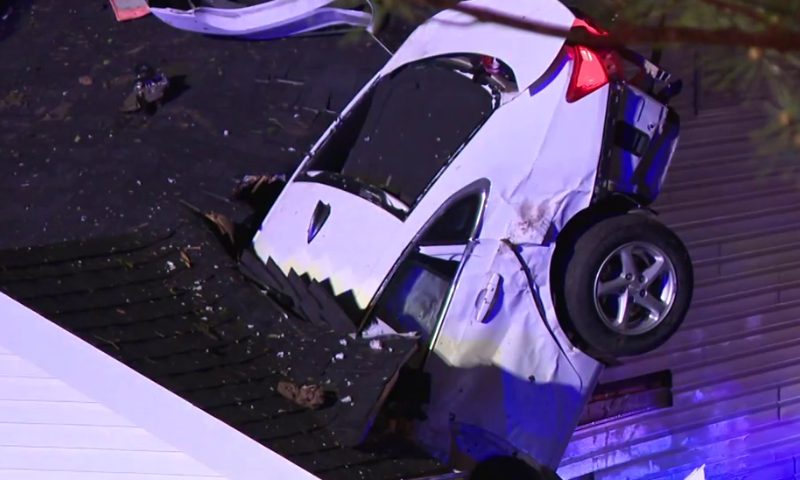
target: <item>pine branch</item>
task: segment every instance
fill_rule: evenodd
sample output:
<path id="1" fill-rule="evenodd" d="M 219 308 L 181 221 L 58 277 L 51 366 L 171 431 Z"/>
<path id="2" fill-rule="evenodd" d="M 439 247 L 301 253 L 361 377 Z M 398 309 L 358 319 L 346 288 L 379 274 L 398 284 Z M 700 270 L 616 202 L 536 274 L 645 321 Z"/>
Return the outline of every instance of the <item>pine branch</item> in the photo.
<path id="1" fill-rule="evenodd" d="M 637 45 L 696 44 L 720 46 L 756 47 L 762 49 L 783 52 L 800 50 L 800 32 L 777 28 L 761 32 L 751 32 L 736 28 L 710 29 L 670 26 L 639 26 L 626 22 L 621 22 L 607 35 L 596 35 L 581 27 L 572 29 L 537 21 L 519 18 L 491 9 L 464 4 L 456 0 L 411 0 L 419 5 L 457 11 L 473 17 L 477 22 L 495 23 L 548 36 L 563 37 L 569 42 L 593 47 L 606 48 L 624 45 Z"/>
<path id="2" fill-rule="evenodd" d="M 715 7 L 724 12 L 726 11 L 738 14 L 750 19 L 756 22 L 770 24 L 770 20 L 767 15 L 752 8 L 743 5 L 733 4 L 723 0 L 697 0 L 699 1 Z"/>

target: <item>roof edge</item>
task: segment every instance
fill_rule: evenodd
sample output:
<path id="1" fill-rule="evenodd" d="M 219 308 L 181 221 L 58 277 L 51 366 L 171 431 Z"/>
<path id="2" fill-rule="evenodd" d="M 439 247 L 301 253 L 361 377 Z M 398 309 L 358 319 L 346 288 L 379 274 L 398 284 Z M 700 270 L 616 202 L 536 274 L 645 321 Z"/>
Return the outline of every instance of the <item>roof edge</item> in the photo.
<path id="1" fill-rule="evenodd" d="M 230 480 L 263 480 L 265 471 L 272 477 L 299 480 L 319 480 L 315 476 L 181 398 L 7 296 L 0 293 L 0 336 L 3 340 L 4 347 L 90 398 L 102 404 Z"/>

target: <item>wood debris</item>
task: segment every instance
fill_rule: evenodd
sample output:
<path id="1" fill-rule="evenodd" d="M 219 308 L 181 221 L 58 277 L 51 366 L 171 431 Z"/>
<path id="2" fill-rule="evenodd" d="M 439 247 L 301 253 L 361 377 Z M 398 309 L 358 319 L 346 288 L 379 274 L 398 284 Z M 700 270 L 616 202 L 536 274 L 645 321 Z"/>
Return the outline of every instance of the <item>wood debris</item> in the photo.
<path id="1" fill-rule="evenodd" d="M 322 387 L 318 385 L 304 385 L 299 387 L 294 383 L 287 381 L 280 381 L 278 385 L 278 392 L 284 397 L 302 407 L 310 409 L 316 409 L 322 406 L 325 400 L 325 393 Z"/>
<path id="2" fill-rule="evenodd" d="M 235 225 L 233 221 L 229 218 L 223 215 L 214 212 L 210 212 L 206 214 L 205 213 L 205 217 L 215 224 L 219 229 L 221 234 L 228 237 L 232 245 L 235 243 Z"/>
<path id="3" fill-rule="evenodd" d="M 233 193 L 234 197 L 240 197 L 244 194 L 251 195 L 256 193 L 260 187 L 261 187 L 265 184 L 271 184 L 277 182 L 285 182 L 286 180 L 285 175 L 247 175 L 238 184 Z"/>
<path id="4" fill-rule="evenodd" d="M 190 258 L 186 252 L 184 251 L 180 251 L 181 261 L 185 264 L 187 268 L 191 268 L 192 267 L 192 263 Z"/>

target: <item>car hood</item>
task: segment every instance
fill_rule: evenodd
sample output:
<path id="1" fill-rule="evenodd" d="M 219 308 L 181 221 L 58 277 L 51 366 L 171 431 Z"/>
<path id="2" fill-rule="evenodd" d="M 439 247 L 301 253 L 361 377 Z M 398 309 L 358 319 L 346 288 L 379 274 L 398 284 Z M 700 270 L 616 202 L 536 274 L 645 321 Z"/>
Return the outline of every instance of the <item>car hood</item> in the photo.
<path id="1" fill-rule="evenodd" d="M 520 91 L 534 83 L 550 66 L 564 45 L 564 38 L 539 34 L 490 22 L 480 22 L 470 15 L 451 10 L 446 10 L 436 15 L 415 30 L 382 70 L 381 74 L 387 74 L 407 64 L 431 57 L 464 53 L 476 53 L 500 59 L 513 70 Z M 557 0 L 469 0 L 458 5 L 488 10 L 521 19 L 537 22 L 557 27 L 571 28 L 576 16 L 563 4 Z"/>

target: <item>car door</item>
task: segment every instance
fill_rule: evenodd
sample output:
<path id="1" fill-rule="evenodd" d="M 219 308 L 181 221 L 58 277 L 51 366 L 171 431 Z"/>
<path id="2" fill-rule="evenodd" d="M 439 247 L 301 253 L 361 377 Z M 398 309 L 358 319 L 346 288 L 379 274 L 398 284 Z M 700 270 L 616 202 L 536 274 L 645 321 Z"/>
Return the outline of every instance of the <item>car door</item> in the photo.
<path id="1" fill-rule="evenodd" d="M 585 402 L 580 378 L 542 317 L 528 266 L 523 264 L 515 246 L 503 240 L 482 238 L 471 243 L 466 251 L 448 308 L 433 337 L 431 350 L 425 368 L 432 378 L 431 398 L 427 410 L 428 420 L 420 426 L 419 435 L 423 442 L 431 446 L 456 445 L 457 451 L 466 452 L 475 459 L 488 455 L 520 453 L 530 456 L 543 465 L 556 466 L 577 423 Z"/>
<path id="2" fill-rule="evenodd" d="M 443 314 L 447 310 L 464 254 L 480 229 L 482 215 L 490 183 L 485 180 L 479 180 L 467 186 L 447 200 L 418 233 L 385 280 L 367 317 L 380 320 L 394 331 L 400 333 L 418 332 L 422 338 L 423 347 L 427 346 L 437 331 Z"/>

